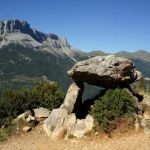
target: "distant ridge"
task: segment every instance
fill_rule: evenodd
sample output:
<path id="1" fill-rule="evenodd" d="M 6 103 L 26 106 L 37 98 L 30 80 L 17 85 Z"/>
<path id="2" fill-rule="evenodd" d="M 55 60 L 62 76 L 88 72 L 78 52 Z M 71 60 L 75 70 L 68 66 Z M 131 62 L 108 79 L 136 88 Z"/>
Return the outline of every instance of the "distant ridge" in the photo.
<path id="1" fill-rule="evenodd" d="M 44 33 L 32 28 L 28 22 L 16 19 L 12 19 L 8 20 L 4 20 L 0 21 L 0 84 L 0 88 L 13 87 L 18 88 L 24 86 L 30 86 L 33 80 L 38 79 L 46 78 L 50 80 L 54 80 L 60 82 L 65 91 L 72 80 L 67 76 L 66 72 L 75 64 L 75 62 L 99 55 L 110 55 L 102 51 L 95 51 L 87 53 L 72 47 L 66 39 L 67 38 L 62 38 L 55 34 L 51 33 Z M 150 79 L 150 53 L 143 50 L 139 50 L 139 51 L 132 53 L 124 51 L 116 53 L 115 55 L 128 58 L 134 61 L 135 65 L 139 71 L 141 71 L 146 79 Z"/>

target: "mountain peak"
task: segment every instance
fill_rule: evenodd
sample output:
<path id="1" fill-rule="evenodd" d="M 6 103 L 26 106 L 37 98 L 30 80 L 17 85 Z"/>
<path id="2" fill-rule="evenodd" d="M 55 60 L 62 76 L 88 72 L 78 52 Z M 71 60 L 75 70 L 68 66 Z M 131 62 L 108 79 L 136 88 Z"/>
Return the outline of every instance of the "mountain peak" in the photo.
<path id="1" fill-rule="evenodd" d="M 71 57 L 70 58 L 76 61 L 74 58 L 76 54 L 77 55 L 81 53 L 82 52 L 76 51 L 78 50 L 72 48 L 69 43 L 65 38 L 60 37 L 55 34 L 51 33 L 44 33 L 35 29 L 33 29 L 27 21 L 16 19 L 11 19 L 7 20 L 1 20 L 0 23 L 0 48 L 4 46 L 4 45 L 15 44 L 19 44 L 25 47 L 29 47 L 35 49 L 33 50 L 44 51 L 49 52 L 55 55 Z"/>
<path id="2" fill-rule="evenodd" d="M 7 34 L 16 33 L 22 33 L 30 35 L 32 38 L 39 42 L 43 42 L 44 41 L 48 38 L 49 38 L 53 39 L 58 40 L 58 36 L 54 34 L 47 34 L 31 28 L 29 23 L 27 21 L 15 19 L 9 19 L 11 20 L 6 20 L 0 21 L 0 35 L 2 36 L 6 36 Z"/>
<path id="3" fill-rule="evenodd" d="M 20 32 L 25 32 L 25 30 L 29 30 L 30 28 L 29 22 L 28 24 L 27 21 L 23 21 L 16 19 L 11 19 L 9 20 L 4 20 L 0 21 L 0 34 L 3 35 L 7 33 Z"/>

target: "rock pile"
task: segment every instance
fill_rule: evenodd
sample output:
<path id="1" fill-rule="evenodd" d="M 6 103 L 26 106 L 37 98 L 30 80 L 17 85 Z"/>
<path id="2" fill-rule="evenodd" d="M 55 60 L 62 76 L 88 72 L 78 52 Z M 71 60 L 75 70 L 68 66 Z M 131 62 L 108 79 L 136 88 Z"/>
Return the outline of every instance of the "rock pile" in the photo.
<path id="1" fill-rule="evenodd" d="M 43 127 L 47 134 L 49 136 L 56 139 L 60 139 L 65 137 L 66 138 L 76 137 L 77 138 L 81 138 L 88 133 L 91 132 L 94 126 L 94 120 L 92 116 L 90 115 L 86 115 L 88 116 L 84 119 L 77 119 L 74 113 L 68 114 L 68 112 L 67 110 L 62 108 L 57 108 L 59 109 L 54 109 L 51 113 L 49 117 L 46 119 Z"/>
<path id="2" fill-rule="evenodd" d="M 47 118 L 48 118 L 48 117 L 50 113 L 50 111 L 48 109 L 41 107 L 40 108 L 34 109 L 31 111 L 27 110 L 29 111 L 24 112 L 24 113 L 19 115 L 14 121 L 17 125 L 18 127 L 18 129 L 20 129 L 25 132 L 27 132 L 31 130 L 33 126 L 34 127 L 37 123 L 41 122 Z"/>

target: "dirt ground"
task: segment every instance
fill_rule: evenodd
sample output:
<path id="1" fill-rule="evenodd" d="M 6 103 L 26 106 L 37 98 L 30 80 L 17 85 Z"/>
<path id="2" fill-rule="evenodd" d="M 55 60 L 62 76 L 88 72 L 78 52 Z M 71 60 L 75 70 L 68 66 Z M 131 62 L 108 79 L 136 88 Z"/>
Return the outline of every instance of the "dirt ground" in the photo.
<path id="1" fill-rule="evenodd" d="M 113 135 L 112 138 L 109 138 L 105 135 L 99 135 L 101 134 L 86 137 L 82 139 L 78 139 L 60 140 L 53 140 L 46 135 L 42 130 L 41 127 L 39 127 L 27 133 L 20 133 L 12 136 L 8 138 L 9 139 L 1 144 L 0 145 L 0 150 L 150 150 L 150 138 L 145 135 L 142 131 L 135 133 L 134 131 L 126 133 L 121 134 L 121 133 Z"/>

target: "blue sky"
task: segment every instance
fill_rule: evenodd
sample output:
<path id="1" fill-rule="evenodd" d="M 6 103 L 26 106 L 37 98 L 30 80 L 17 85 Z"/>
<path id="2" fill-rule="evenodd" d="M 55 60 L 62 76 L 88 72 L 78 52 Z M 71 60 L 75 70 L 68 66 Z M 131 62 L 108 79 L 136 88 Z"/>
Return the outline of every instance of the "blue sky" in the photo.
<path id="1" fill-rule="evenodd" d="M 49 32 L 59 34 L 57 35 L 66 37 L 72 46 L 80 49 L 86 51 L 98 50 L 102 50 L 106 52 L 115 52 L 123 50 L 131 51 L 135 51 L 140 49 L 144 49 L 150 52 L 150 0 L 0 0 L 0 19 L 12 19 L 16 18 L 28 21 L 32 26 L 44 32 Z"/>

